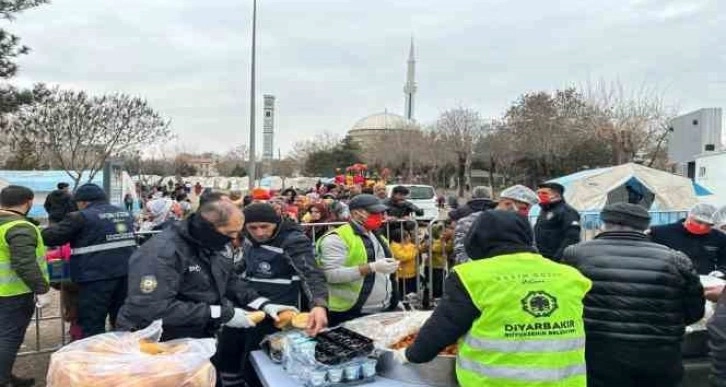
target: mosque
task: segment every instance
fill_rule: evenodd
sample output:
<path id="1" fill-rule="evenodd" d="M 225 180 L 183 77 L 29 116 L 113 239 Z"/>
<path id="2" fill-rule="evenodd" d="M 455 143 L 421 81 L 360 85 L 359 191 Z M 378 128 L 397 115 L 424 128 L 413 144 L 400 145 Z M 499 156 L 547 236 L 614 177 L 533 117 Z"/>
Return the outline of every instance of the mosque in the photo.
<path id="1" fill-rule="evenodd" d="M 417 87 L 415 80 L 415 67 L 414 44 L 413 39 L 411 41 L 409 55 L 407 65 L 407 75 L 404 87 L 405 101 L 405 115 L 403 116 L 386 111 L 370 115 L 358 120 L 348 132 L 348 135 L 359 144 L 364 149 L 382 137 L 389 134 L 394 131 L 414 130 L 418 130 L 418 126 L 415 121 L 414 116 L 414 109 L 415 95 Z"/>

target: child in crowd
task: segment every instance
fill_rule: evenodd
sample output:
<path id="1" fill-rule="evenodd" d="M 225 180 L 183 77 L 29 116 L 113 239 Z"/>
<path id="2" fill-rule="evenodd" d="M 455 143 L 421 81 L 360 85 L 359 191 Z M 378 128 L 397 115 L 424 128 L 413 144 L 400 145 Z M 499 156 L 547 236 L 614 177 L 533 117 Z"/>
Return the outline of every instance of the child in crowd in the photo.
<path id="1" fill-rule="evenodd" d="M 453 256 L 453 249 L 454 223 L 448 220 L 444 225 L 437 225 L 433 227 L 431 238 L 422 244 L 421 249 L 432 255 L 426 261 L 425 274 L 428 278 L 430 272 L 432 276 L 433 298 L 441 298 L 443 294 L 443 284 L 446 274 L 446 270 L 449 265 L 447 261 L 450 261 Z"/>
<path id="2" fill-rule="evenodd" d="M 404 300 L 406 295 L 412 293 L 416 293 L 418 272 L 417 267 L 417 259 L 419 251 L 417 246 L 413 242 L 410 233 L 404 229 L 398 228 L 392 228 L 389 235 L 390 241 L 390 247 L 394 258 L 401 262 L 396 275 L 397 279 L 397 284 L 399 299 Z"/>

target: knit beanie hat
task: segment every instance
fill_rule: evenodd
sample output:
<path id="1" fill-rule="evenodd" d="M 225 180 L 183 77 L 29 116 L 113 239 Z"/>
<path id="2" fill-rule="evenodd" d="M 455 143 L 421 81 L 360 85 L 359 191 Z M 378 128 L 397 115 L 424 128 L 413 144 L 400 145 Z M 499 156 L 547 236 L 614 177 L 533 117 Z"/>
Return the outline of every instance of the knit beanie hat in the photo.
<path id="1" fill-rule="evenodd" d="M 265 203 L 254 203 L 244 208 L 245 223 L 258 223 L 256 222 L 279 224 L 281 221 L 281 219 L 272 205 Z"/>
<path id="2" fill-rule="evenodd" d="M 90 202 L 106 200 L 106 195 L 103 189 L 95 184 L 89 183 L 81 186 L 76 190 L 73 199 L 77 202 L 79 201 Z"/>
<path id="3" fill-rule="evenodd" d="M 601 220 L 605 223 L 621 225 L 631 227 L 637 230 L 646 230 L 650 225 L 651 216 L 642 206 L 628 203 L 614 203 L 606 206 L 601 213 Z"/>

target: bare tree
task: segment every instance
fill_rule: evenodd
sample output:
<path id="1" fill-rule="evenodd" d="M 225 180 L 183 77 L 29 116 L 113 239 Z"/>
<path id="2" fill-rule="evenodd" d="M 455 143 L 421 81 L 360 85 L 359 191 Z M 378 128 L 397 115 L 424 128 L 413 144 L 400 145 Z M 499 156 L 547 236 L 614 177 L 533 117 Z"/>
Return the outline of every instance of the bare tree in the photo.
<path id="1" fill-rule="evenodd" d="M 443 144 L 447 150 L 456 156 L 457 176 L 458 193 L 461 198 L 464 194 L 464 185 L 468 170 L 470 169 L 475 144 L 482 134 L 482 119 L 476 111 L 460 107 L 442 113 L 435 125 L 435 130 L 439 134 Z"/>
<path id="2" fill-rule="evenodd" d="M 317 135 L 314 138 L 298 142 L 294 145 L 290 157 L 297 165 L 300 168 L 306 164 L 310 155 L 318 152 L 331 150 L 338 146 L 342 139 L 340 136 L 329 132 L 324 132 Z"/>
<path id="3" fill-rule="evenodd" d="M 593 121 L 595 134 L 600 138 L 609 142 L 612 153 L 612 162 L 617 165 L 633 161 L 644 161 L 648 166 L 652 166 L 658 158 L 665 145 L 665 141 L 668 134 L 669 123 L 676 113 L 676 109 L 666 105 L 662 96 L 657 90 L 644 86 L 632 92 L 628 92 L 619 81 L 611 82 L 600 81 L 593 85 L 589 85 L 587 91 L 587 98 L 590 104 L 597 108 L 597 119 Z"/>
<path id="4" fill-rule="evenodd" d="M 14 122 L 8 126 L 12 138 L 20 138 L 30 136 L 43 146 L 60 168 L 64 170 L 77 186 L 85 179 L 92 180 L 108 159 L 129 152 L 135 151 L 143 147 L 171 137 L 169 122 L 153 109 L 142 99 L 120 94 L 97 96 L 91 96 L 81 91 L 61 90 L 55 87 L 48 97 L 37 103 L 21 107 Z"/>
<path id="5" fill-rule="evenodd" d="M 233 148 L 220 157 L 216 165 L 217 170 L 221 176 L 232 176 L 241 169 L 247 169 L 249 151 L 247 145 L 240 145 Z"/>

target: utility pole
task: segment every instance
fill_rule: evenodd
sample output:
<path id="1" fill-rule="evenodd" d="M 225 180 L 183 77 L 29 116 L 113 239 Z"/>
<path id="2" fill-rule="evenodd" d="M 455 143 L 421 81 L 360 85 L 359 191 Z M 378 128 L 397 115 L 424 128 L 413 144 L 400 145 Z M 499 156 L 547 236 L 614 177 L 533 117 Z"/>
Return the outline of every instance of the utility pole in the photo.
<path id="1" fill-rule="evenodd" d="M 249 140 L 250 144 L 248 188 L 250 193 L 255 187 L 255 182 L 257 173 L 256 169 L 256 150 L 255 105 L 256 93 L 255 84 L 256 78 L 255 74 L 256 64 L 256 5 L 257 1 L 253 0 L 252 31 L 251 58 L 251 72 L 250 95 L 250 131 Z"/>

